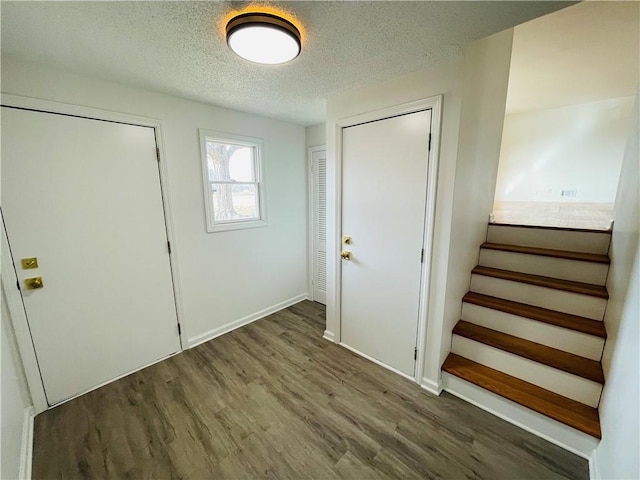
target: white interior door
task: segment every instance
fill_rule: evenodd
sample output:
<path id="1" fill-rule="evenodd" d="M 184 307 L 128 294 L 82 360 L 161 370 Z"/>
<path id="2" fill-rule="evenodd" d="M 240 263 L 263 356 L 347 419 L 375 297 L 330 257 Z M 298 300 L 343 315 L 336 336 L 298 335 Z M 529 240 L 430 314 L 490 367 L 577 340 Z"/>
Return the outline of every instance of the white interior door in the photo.
<path id="1" fill-rule="evenodd" d="M 351 252 L 351 259 L 342 261 L 341 341 L 348 346 L 409 376 L 414 375 L 422 260 L 431 111 L 427 110 L 345 128 L 343 134 L 342 234 L 351 238 L 349 245 L 343 241 L 342 250 Z"/>
<path id="2" fill-rule="evenodd" d="M 48 403 L 52 405 L 178 351 L 180 347 L 156 152 L 155 133 L 152 128 L 2 107 L 2 208 L 9 242 Z M 28 290 L 25 282 L 34 277 L 42 277 L 43 288 Z M 37 257 L 38 268 L 24 269 L 21 259 Z"/>
<path id="3" fill-rule="evenodd" d="M 311 157 L 312 164 L 313 192 L 313 300 L 326 305 L 326 292 L 327 282 L 326 275 L 327 271 L 326 252 L 326 199 L 327 195 L 326 172 L 326 150 L 313 151 Z"/>

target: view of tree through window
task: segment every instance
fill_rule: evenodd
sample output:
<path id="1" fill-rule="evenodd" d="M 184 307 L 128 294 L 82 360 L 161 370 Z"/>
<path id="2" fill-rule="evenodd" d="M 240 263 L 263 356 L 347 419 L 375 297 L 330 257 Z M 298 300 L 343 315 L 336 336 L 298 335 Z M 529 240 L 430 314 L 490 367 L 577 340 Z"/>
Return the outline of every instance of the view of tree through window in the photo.
<path id="1" fill-rule="evenodd" d="M 207 141 L 207 155 L 208 169 L 212 192 L 214 221 L 221 221 L 245 219 L 255 219 L 259 218 L 257 183 L 255 177 L 255 160 L 254 147 Z"/>
<path id="2" fill-rule="evenodd" d="M 217 132 L 201 131 L 201 139 L 203 147 L 203 163 L 205 178 L 205 188 L 208 223 L 208 232 L 241 228 L 247 228 L 266 225 L 260 171 L 260 139 L 224 134 L 218 136 Z"/>

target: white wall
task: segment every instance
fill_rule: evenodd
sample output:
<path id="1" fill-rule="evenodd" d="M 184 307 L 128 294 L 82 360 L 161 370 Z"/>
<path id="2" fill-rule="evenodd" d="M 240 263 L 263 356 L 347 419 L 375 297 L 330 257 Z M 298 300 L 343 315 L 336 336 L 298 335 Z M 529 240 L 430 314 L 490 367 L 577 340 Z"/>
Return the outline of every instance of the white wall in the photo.
<path id="1" fill-rule="evenodd" d="M 425 364 L 432 366 L 438 362 L 438 356 L 432 355 L 435 350 L 439 353 L 440 333 L 431 333 L 441 322 L 444 309 L 445 287 L 448 265 L 453 187 L 456 163 L 463 58 L 460 54 L 446 63 L 390 81 L 353 90 L 330 95 L 327 101 L 328 232 L 327 237 L 328 279 L 327 302 L 327 325 L 328 335 L 338 341 L 340 336 L 338 321 L 339 306 L 336 300 L 337 291 L 335 279 L 340 243 L 338 236 L 340 228 L 336 214 L 336 137 L 335 122 L 339 119 L 436 95 L 443 95 L 443 104 L 440 153 L 432 261 L 432 290 L 428 306 L 427 343 Z M 431 384 L 437 382 L 440 364 L 430 370 L 433 377 L 428 379 Z"/>
<path id="2" fill-rule="evenodd" d="M 594 454 L 598 477 L 606 479 L 623 479 L 640 478 L 640 467 L 638 455 L 640 448 L 640 418 L 639 414 L 640 396 L 639 374 L 640 314 L 640 254 L 639 233 L 640 211 L 639 185 L 640 181 L 639 168 L 640 156 L 639 141 L 640 135 L 639 104 L 636 100 L 614 208 L 615 220 L 610 250 L 611 264 L 606 287 L 610 295 L 604 320 L 608 335 L 602 359 L 602 363 L 606 381 L 599 409 L 603 439 Z"/>
<path id="3" fill-rule="evenodd" d="M 446 299 L 438 363 L 431 363 L 427 373 L 431 376 L 438 375 L 440 367 L 450 351 L 453 328 L 460 318 L 463 295 L 469 290 L 472 270 L 478 263 L 480 245 L 485 241 L 489 214 L 492 210 L 506 102 L 513 33 L 511 29 L 480 40 L 469 45 L 465 50 L 464 81 L 453 204 L 451 235 L 448 260 L 448 275 L 446 281 Z"/>
<path id="4" fill-rule="evenodd" d="M 506 115 L 495 199 L 501 201 L 580 202 L 614 203 L 633 101 L 633 96 L 564 107 Z M 576 190 L 576 196 L 561 196 L 562 190 Z"/>
<path id="5" fill-rule="evenodd" d="M 164 147 L 168 164 L 168 188 L 171 198 L 171 212 L 175 226 L 175 257 L 178 261 L 183 311 L 183 326 L 191 343 L 203 340 L 219 332 L 231 323 L 307 293 L 307 218 L 305 128 L 300 126 L 125 86 L 29 65 L 2 57 L 2 92 L 97 108 L 159 119 L 163 122 Z M 206 234 L 198 133 L 200 128 L 262 138 L 269 226 L 260 228 Z"/>
<path id="6" fill-rule="evenodd" d="M 1 452 L 0 457 L 0 479 L 15 479 L 19 478 L 21 455 L 21 449 L 23 438 L 23 423 L 25 410 L 32 405 L 24 375 L 22 363 L 19 356 L 16 344 L 10 316 L 7 307 L 3 284 L 1 295 L 0 345 L 1 363 L 0 430 L 1 434 L 0 445 Z"/>
<path id="7" fill-rule="evenodd" d="M 310 126 L 306 128 L 306 146 L 309 147 L 324 145 L 326 145 L 326 123 L 321 123 L 316 125 Z"/>

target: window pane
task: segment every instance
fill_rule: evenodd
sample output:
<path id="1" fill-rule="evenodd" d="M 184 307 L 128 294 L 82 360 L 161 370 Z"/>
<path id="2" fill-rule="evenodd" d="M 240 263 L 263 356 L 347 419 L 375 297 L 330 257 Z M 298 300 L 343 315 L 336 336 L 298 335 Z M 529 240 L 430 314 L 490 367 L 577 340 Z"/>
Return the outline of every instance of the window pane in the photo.
<path id="1" fill-rule="evenodd" d="M 213 213 L 215 222 L 234 220 L 259 219 L 258 207 L 257 188 L 255 184 L 224 184 L 212 183 Z"/>
<path id="2" fill-rule="evenodd" d="M 254 166 L 254 148 L 249 146 L 244 146 L 208 141 L 206 143 L 209 181 L 222 181 L 253 182 L 255 179 Z"/>

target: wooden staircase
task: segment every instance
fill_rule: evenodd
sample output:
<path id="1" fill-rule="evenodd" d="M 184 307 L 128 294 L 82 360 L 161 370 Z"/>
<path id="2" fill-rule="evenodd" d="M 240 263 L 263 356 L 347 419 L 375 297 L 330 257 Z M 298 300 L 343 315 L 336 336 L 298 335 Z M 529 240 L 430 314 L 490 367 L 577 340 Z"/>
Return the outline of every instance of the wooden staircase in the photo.
<path id="1" fill-rule="evenodd" d="M 609 264 L 610 232 L 599 231 L 490 224 L 486 242 L 480 248 L 479 265 L 473 269 L 470 291 L 463 298 L 461 319 L 454 328 L 451 352 L 443 364 L 443 371 L 594 437 L 602 438 L 597 409 L 605 380 L 600 362 L 606 337 L 603 321 L 608 295 L 605 286 Z"/>

